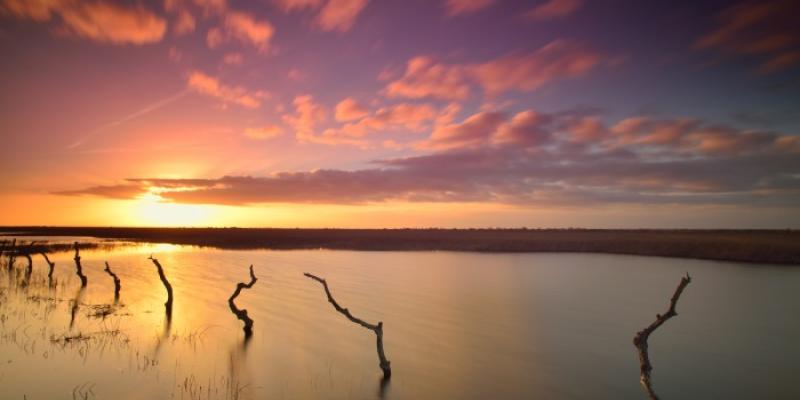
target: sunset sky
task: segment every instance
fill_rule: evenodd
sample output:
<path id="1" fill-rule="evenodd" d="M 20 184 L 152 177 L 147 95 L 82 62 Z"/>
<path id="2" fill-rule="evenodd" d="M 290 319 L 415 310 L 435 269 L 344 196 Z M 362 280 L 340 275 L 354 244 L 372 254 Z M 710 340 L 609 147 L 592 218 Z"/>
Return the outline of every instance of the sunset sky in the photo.
<path id="1" fill-rule="evenodd" d="M 0 225 L 367 227 L 575 227 L 800 228 L 800 2 L 793 0 L 740 2 L 724 1 L 558 0 L 175 0 L 153 1 L 70 0 L 0 0 Z"/>

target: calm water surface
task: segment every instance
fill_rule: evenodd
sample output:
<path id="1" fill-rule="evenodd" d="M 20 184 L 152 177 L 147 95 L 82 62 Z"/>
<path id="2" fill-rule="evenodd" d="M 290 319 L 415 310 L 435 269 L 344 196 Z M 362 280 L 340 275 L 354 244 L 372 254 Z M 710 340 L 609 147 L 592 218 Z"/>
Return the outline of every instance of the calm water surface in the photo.
<path id="1" fill-rule="evenodd" d="M 16 274 L 0 273 L 0 399 L 96 398 L 101 399 L 297 399 L 301 398 L 474 399 L 645 399 L 639 380 L 638 358 L 631 341 L 634 334 L 667 309 L 668 300 L 681 277 L 687 270 L 694 278 L 678 304 L 678 314 L 650 337 L 655 391 L 665 399 L 800 398 L 800 370 L 800 268 L 644 257 L 584 254 L 485 254 L 438 252 L 276 251 L 233 251 L 162 245 L 141 246 L 81 252 L 89 286 L 80 292 L 71 253 L 55 254 L 57 287 L 46 286 L 46 263 L 36 255 L 32 282 L 20 288 Z M 373 333 L 347 320 L 327 303 L 321 285 L 302 276 L 306 271 L 326 278 L 337 301 L 368 322 L 384 321 L 385 348 L 395 376 L 382 386 Z M 236 300 L 255 319 L 254 336 L 245 343 L 240 324 L 226 304 L 237 282 L 248 279 L 248 265 L 253 264 L 259 281 Z M 91 316 L 99 305 L 113 303 L 113 282 L 103 270 L 105 260 L 122 279 L 121 308 L 104 319 Z M 151 253 L 162 262 L 175 291 L 173 318 L 168 324 L 164 315 L 165 292 L 152 263 L 147 258 Z M 21 272 L 27 262 L 21 257 L 16 265 Z M 71 303 L 80 303 L 73 320 Z M 80 334 L 84 339 L 62 340 Z"/>

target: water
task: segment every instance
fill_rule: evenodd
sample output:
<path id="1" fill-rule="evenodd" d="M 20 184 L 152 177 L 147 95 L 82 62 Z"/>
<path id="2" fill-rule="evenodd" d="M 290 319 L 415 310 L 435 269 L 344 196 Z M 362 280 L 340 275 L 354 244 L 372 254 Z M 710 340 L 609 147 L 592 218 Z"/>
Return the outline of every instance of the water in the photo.
<path id="1" fill-rule="evenodd" d="M 475 399 L 547 399 L 646 398 L 639 381 L 639 364 L 631 337 L 667 309 L 669 298 L 685 271 L 694 278 L 678 304 L 678 314 L 650 337 L 654 389 L 663 398 L 800 399 L 800 388 L 793 383 L 800 370 L 800 269 L 691 260 L 590 254 L 486 254 L 439 252 L 279 251 L 231 251 L 164 245 L 143 246 L 81 252 L 89 286 L 80 293 L 71 253 L 55 254 L 57 288 L 46 287 L 46 263 L 36 255 L 32 285 L 22 289 L 0 272 L 0 397 L 12 399 L 80 398 L 117 399 L 296 399 L 300 398 Z M 391 382 L 382 386 L 374 333 L 347 320 L 328 303 L 321 285 L 301 275 L 306 271 L 326 278 L 337 301 L 356 316 L 372 323 L 384 322 L 385 349 L 393 370 Z M 241 324 L 230 311 L 226 302 L 238 281 L 246 281 L 251 263 L 259 280 L 252 289 L 243 291 L 237 302 L 255 321 L 254 336 L 245 343 Z M 113 303 L 113 281 L 103 270 L 105 260 L 122 279 L 121 308 L 104 319 L 91 317 L 92 305 Z M 172 320 L 168 324 L 164 315 L 165 292 L 149 259 L 151 253 L 162 262 L 176 293 Z M 71 326 L 71 298 L 81 302 Z M 16 267 L 23 271 L 26 260 L 19 258 Z M 62 340 L 80 334 L 89 339 Z"/>

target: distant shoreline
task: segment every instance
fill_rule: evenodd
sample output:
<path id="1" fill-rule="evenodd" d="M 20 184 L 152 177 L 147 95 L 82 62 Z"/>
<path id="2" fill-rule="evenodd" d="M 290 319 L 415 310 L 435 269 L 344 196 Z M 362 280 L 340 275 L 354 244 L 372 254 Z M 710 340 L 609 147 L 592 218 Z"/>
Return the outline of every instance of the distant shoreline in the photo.
<path id="1" fill-rule="evenodd" d="M 99 238 L 201 246 L 225 249 L 315 249 L 421 251 L 513 252 L 573 252 L 641 255 L 756 263 L 785 264 L 800 265 L 800 230 L 703 230 L 649 229 L 629 230 L 607 229 L 294 229 L 272 228 L 113 228 L 91 227 L 21 227 L 0 227 L 0 234 L 13 234 L 18 237 L 29 236 L 86 236 Z"/>

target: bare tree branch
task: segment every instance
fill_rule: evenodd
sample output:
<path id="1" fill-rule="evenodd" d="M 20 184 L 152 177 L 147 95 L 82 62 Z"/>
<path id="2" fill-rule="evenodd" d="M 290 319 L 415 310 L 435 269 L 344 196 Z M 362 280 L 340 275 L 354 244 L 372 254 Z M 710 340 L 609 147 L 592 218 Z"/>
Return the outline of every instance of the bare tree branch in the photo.
<path id="1" fill-rule="evenodd" d="M 321 283 L 324 288 L 328 300 L 338 312 L 342 314 L 351 321 L 373 331 L 376 335 L 377 339 L 377 351 L 380 363 L 379 365 L 382 370 L 384 375 L 384 379 L 387 379 L 391 377 L 390 361 L 386 358 L 383 347 L 383 330 L 382 332 L 383 323 L 379 322 L 375 325 L 366 322 L 352 315 L 347 308 L 343 308 L 336 302 L 331 293 L 325 279 L 321 278 L 309 273 L 304 273 L 305 276 Z"/>
<path id="2" fill-rule="evenodd" d="M 650 374 L 653 368 L 650 362 L 648 350 L 648 339 L 651 334 L 665 322 L 669 319 L 677 315 L 676 308 L 677 303 L 686 286 L 691 282 L 691 278 L 687 272 L 686 276 L 682 277 L 680 283 L 671 297 L 668 311 L 664 315 L 656 314 L 656 320 L 647 327 L 636 334 L 632 342 L 638 350 L 640 362 L 640 378 L 642 383 L 651 399 L 659 399 L 653 390 L 650 378 Z"/>
<path id="3" fill-rule="evenodd" d="M 76 273 L 81 281 L 81 287 L 87 287 L 87 278 L 82 271 L 81 258 L 79 254 L 79 246 L 78 242 L 75 242 L 74 245 L 75 254 L 74 258 L 76 266 Z"/>
<path id="4" fill-rule="evenodd" d="M 113 272 L 112 272 L 108 263 L 109 262 L 105 262 L 105 267 L 104 271 L 108 273 L 113 279 L 115 287 L 115 302 L 118 301 L 121 287 L 121 281 L 117 275 Z"/>
<path id="5" fill-rule="evenodd" d="M 46 252 L 43 251 L 39 253 L 44 259 L 49 266 L 48 277 L 49 281 L 52 282 L 52 278 L 54 271 L 55 263 L 50 260 Z"/>
<path id="6" fill-rule="evenodd" d="M 27 260 L 27 265 L 25 271 L 25 276 L 24 281 L 29 284 L 32 274 L 32 267 L 33 269 L 32 259 L 29 253 L 26 252 L 21 255 Z"/>
<path id="7" fill-rule="evenodd" d="M 16 251 L 16 238 L 14 238 L 11 243 L 10 248 L 9 246 L 8 256 L 7 269 L 9 272 L 13 270 L 17 254 Z"/>
<path id="8" fill-rule="evenodd" d="M 167 300 L 165 303 L 166 312 L 168 317 L 171 317 L 172 310 L 173 296 L 173 290 L 171 285 L 167 279 L 165 275 L 162 267 L 158 260 L 152 257 L 152 254 L 149 258 L 154 264 L 157 268 L 159 277 L 165 288 L 167 292 Z"/>
<path id="9" fill-rule="evenodd" d="M 250 289 L 256 283 L 257 279 L 254 274 L 253 267 L 251 264 L 249 271 L 251 279 L 249 283 L 240 282 L 237 285 L 234 292 L 228 300 L 230 309 L 237 317 L 239 319 L 244 322 L 244 328 L 243 328 L 246 337 L 250 337 L 252 334 L 252 328 L 254 321 L 249 317 L 246 309 L 240 309 L 235 305 L 235 300 L 243 289 Z"/>

